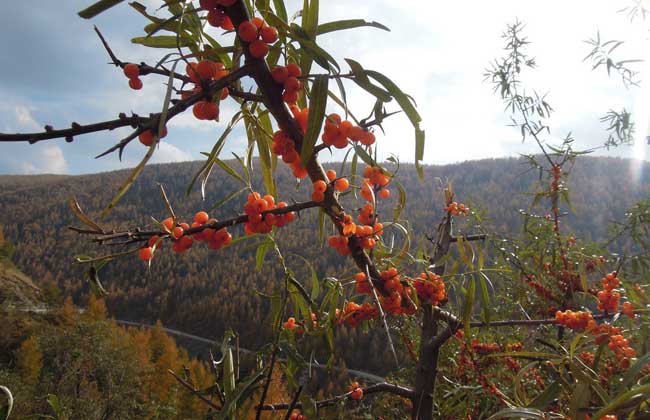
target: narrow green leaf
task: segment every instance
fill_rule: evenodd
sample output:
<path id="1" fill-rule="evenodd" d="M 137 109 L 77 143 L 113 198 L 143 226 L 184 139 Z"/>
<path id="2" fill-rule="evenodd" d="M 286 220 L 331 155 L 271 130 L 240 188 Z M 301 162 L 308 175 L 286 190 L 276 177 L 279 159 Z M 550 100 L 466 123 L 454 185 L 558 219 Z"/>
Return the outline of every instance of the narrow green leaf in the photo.
<path id="1" fill-rule="evenodd" d="M 481 293 L 481 300 L 483 320 L 489 325 L 491 318 L 491 309 L 489 293 L 488 287 L 488 283 L 491 284 L 491 281 L 483 271 L 479 271 L 480 275 L 479 280 L 480 280 L 479 284 Z"/>
<path id="2" fill-rule="evenodd" d="M 373 27 L 381 29 L 386 31 L 390 31 L 390 29 L 384 25 L 380 23 L 373 21 L 368 21 L 361 19 L 350 19 L 348 20 L 342 20 L 329 22 L 319 25 L 316 32 L 318 36 L 319 35 L 331 32 L 342 30 L 352 29 L 362 27 Z"/>
<path id="3" fill-rule="evenodd" d="M 328 93 L 328 87 L 329 77 L 326 75 L 320 75 L 315 77 L 311 90 L 309 106 L 309 116 L 307 128 L 303 141 L 301 149 L 301 163 L 304 168 L 312 156 L 314 147 L 318 139 L 325 115 Z"/>
<path id="4" fill-rule="evenodd" d="M 274 7 L 275 9 L 275 13 L 282 21 L 286 22 L 288 21 L 287 12 L 283 0 L 273 0 Z"/>
<path id="5" fill-rule="evenodd" d="M 124 0 L 101 0 L 77 13 L 79 16 L 85 19 L 89 19 L 94 17 L 103 12 L 117 5 Z"/>
<path id="6" fill-rule="evenodd" d="M 154 141 L 149 148 L 147 152 L 144 157 L 139 164 L 135 167 L 126 180 L 120 187 L 117 193 L 108 205 L 108 206 L 103 209 L 100 217 L 104 217 L 110 213 L 115 206 L 124 195 L 128 191 L 144 168 L 146 164 L 153 155 L 154 152 L 157 145 L 157 141 Z"/>
<path id="7" fill-rule="evenodd" d="M 245 187 L 229 194 L 223 199 L 214 204 L 208 211 L 213 211 L 217 209 L 225 204 L 235 198 L 242 193 L 246 191 L 248 191 L 248 187 Z"/>
<path id="8" fill-rule="evenodd" d="M 148 37 L 138 37 L 132 38 L 131 42 L 136 44 L 140 44 L 148 47 L 157 48 L 177 48 L 178 46 L 183 47 L 188 47 L 194 43 L 186 38 L 177 38 L 176 36 L 160 35 L 162 36 Z"/>
<path id="9" fill-rule="evenodd" d="M 608 414 L 610 414 L 616 410 L 616 408 L 624 404 L 629 401 L 636 396 L 646 394 L 650 394 L 650 384 L 646 384 L 635 388 L 620 395 L 613 400 L 606 406 L 602 408 L 596 413 L 591 417 L 595 419 L 599 419 Z M 639 404 L 643 402 L 643 398 L 639 402 Z"/>
<path id="10" fill-rule="evenodd" d="M 354 144 L 354 149 L 356 153 L 364 162 L 370 166 L 378 166 L 378 165 L 374 159 L 360 146 L 358 144 Z"/>
<path id="11" fill-rule="evenodd" d="M 261 270 L 264 265 L 264 260 L 267 253 L 269 249 L 273 244 L 271 240 L 267 240 L 260 243 L 257 248 L 256 255 L 256 267 L 257 271 L 261 271 Z"/>
<path id="12" fill-rule="evenodd" d="M 561 385 L 558 381 L 554 381 L 551 385 L 547 386 L 542 393 L 541 393 L 529 404 L 530 408 L 534 408 L 542 410 L 545 410 L 549 405 L 555 401 L 562 389 Z"/>
<path id="13" fill-rule="evenodd" d="M 231 176 L 236 179 L 242 182 L 243 184 L 248 185 L 248 184 L 244 178 L 240 175 L 232 168 L 225 162 L 220 159 L 216 158 L 215 159 L 215 163 L 218 165 L 226 172 Z"/>
<path id="14" fill-rule="evenodd" d="M 388 102 L 392 99 L 390 93 L 380 87 L 373 84 L 368 77 L 367 71 L 361 66 L 361 64 L 349 58 L 344 59 L 349 65 L 351 70 L 354 75 L 354 82 L 359 86 L 374 96 L 379 100 L 383 102 Z"/>
<path id="15" fill-rule="evenodd" d="M 511 407 L 500 410 L 496 413 L 488 418 L 488 420 L 493 420 L 513 418 L 520 419 L 524 418 L 527 419 L 532 419 L 545 420 L 545 416 L 543 412 L 539 410 L 531 408 L 517 407 Z"/>
<path id="16" fill-rule="evenodd" d="M 465 334 L 470 335 L 470 325 L 474 306 L 475 296 L 476 282 L 474 276 L 470 276 L 469 281 L 469 285 L 466 292 L 463 307 L 463 315 L 462 320 L 464 326 Z"/>

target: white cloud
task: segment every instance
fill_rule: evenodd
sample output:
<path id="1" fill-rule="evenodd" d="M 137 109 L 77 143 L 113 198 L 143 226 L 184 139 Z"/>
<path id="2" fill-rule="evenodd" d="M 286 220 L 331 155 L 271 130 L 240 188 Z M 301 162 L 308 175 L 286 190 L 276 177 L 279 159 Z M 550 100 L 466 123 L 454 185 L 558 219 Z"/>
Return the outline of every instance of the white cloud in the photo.
<path id="1" fill-rule="evenodd" d="M 193 160 L 192 156 L 188 153 L 169 143 L 164 141 L 161 141 L 150 162 L 157 163 L 180 162 Z"/>
<path id="2" fill-rule="evenodd" d="M 27 174 L 35 174 L 39 173 L 52 174 L 64 174 L 68 172 L 68 166 L 63 152 L 61 148 L 55 145 L 46 145 L 33 149 L 32 153 L 28 156 L 26 160 L 18 161 L 14 164 L 18 173 Z"/>

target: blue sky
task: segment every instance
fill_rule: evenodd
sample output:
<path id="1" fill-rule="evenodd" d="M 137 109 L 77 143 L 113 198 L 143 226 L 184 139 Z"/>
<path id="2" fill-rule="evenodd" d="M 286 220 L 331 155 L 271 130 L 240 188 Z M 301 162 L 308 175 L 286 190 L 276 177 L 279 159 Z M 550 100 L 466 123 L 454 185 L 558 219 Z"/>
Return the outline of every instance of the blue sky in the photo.
<path id="1" fill-rule="evenodd" d="M 526 0 L 443 2 L 416 0 L 351 2 L 347 0 L 321 2 L 321 21 L 356 18 L 379 21 L 391 28 L 391 33 L 368 28 L 319 37 L 319 43 L 343 63 L 347 56 L 390 77 L 417 101 L 427 135 L 425 158 L 426 163 L 445 163 L 513 155 L 534 151 L 533 144 L 522 144 L 516 130 L 509 128 L 502 104 L 482 77 L 488 62 L 501 54 L 502 42 L 500 35 L 508 23 L 518 19 L 526 24 L 526 34 L 532 42 L 528 52 L 536 57 L 540 68 L 526 80 L 541 92 L 549 91 L 549 101 L 556 111 L 551 122 L 553 138 L 561 138 L 571 131 L 580 148 L 602 144 L 607 135 L 598 119 L 610 108 L 628 107 L 635 114 L 640 139 L 648 133 L 650 94 L 645 85 L 627 90 L 616 76 L 607 77 L 605 71 L 591 71 L 589 64 L 582 61 L 589 49 L 583 41 L 600 31 L 603 38 L 628 40 L 620 49 L 620 58 L 647 58 L 650 21 L 631 21 L 618 11 L 633 1 L 578 0 L 534 2 Z M 106 64 L 108 59 L 91 27 L 97 24 L 121 60 L 153 63 L 165 53 L 131 44 L 130 37 L 141 35 L 146 21 L 125 2 L 88 22 L 75 14 L 92 1 L 79 0 L 60 2 L 21 0 L 4 9 L 0 19 L 1 76 L 0 133 L 38 131 L 46 123 L 58 128 L 68 126 L 73 121 L 85 123 L 114 118 L 119 112 L 156 113 L 161 108 L 165 78 L 146 76 L 143 90 L 132 92 L 120 70 Z M 92 158 L 129 132 L 122 130 L 78 137 L 71 145 L 60 139 L 36 144 L 0 144 L 0 174 L 48 173 L 77 174 L 133 167 L 146 152 L 138 143 L 132 143 L 121 162 L 113 155 L 97 160 Z M 169 123 L 169 135 L 162 143 L 153 161 L 162 162 L 201 159 L 200 152 L 211 148 L 235 107 L 230 100 L 222 105 L 220 124 L 197 121 L 189 113 Z M 405 162 L 413 159 L 412 130 L 404 116 L 395 116 L 386 123 L 386 135 L 378 135 L 380 156 L 396 155 Z M 351 109 L 361 115 L 369 111 L 373 99 L 350 85 L 348 96 Z M 646 158 L 649 147 L 640 145 L 607 152 L 603 154 Z M 242 152 L 245 142 L 240 131 L 233 134 L 226 151 Z M 648 79 L 647 62 L 636 65 L 642 80 Z M 290 15 L 302 2 L 288 0 Z M 143 0 L 152 13 L 159 1 Z"/>

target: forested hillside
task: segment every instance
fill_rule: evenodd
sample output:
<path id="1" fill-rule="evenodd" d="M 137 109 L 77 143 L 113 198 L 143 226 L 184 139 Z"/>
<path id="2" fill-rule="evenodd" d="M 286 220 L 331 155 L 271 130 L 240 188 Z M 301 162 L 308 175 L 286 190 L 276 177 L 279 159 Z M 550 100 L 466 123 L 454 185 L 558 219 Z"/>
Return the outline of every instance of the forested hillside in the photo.
<path id="1" fill-rule="evenodd" d="M 190 253 L 178 255 L 167 249 L 156 254 L 150 270 L 135 256 L 114 261 L 100 272 L 103 283 L 110 293 L 106 301 L 110 314 L 119 318 L 153 323 L 159 318 L 165 325 L 199 335 L 219 339 L 228 325 L 238 332 L 243 346 L 255 348 L 266 340 L 264 324 L 269 302 L 257 292 L 269 292 L 280 277 L 270 252 L 262 272 L 256 271 L 254 249 L 247 241 L 217 253 L 202 246 Z M 125 170 L 107 173 L 79 176 L 0 176 L 0 220 L 8 240 L 16 244 L 14 263 L 40 284 L 54 283 L 80 303 L 89 289 L 82 268 L 72 265 L 73 257 L 80 254 L 97 255 L 112 251 L 93 244 L 66 228 L 78 223 L 66 202 L 74 195 L 85 210 L 94 216 L 108 203 L 128 174 Z M 435 226 L 444 206 L 440 193 L 440 181 L 452 181 L 457 199 L 479 212 L 483 208 L 490 209 L 483 217 L 485 230 L 513 237 L 521 228 L 521 209 L 528 210 L 533 197 L 523 193 L 536 190 L 537 174 L 521 159 L 496 159 L 425 168 L 425 183 L 419 183 L 413 166 L 401 165 L 399 177 L 408 197 L 404 215 L 416 237 L 421 237 Z M 626 208 L 640 199 L 650 197 L 650 164 L 644 164 L 642 178 L 637 182 L 630 182 L 630 161 L 611 158 L 580 158 L 571 171 L 569 187 L 575 214 L 570 214 L 562 221 L 583 238 L 600 241 L 606 238 L 609 221 L 623 219 Z M 202 202 L 198 185 L 186 199 L 186 188 L 199 166 L 198 162 L 148 166 L 118 206 L 102 224 L 108 228 L 151 224 L 150 215 L 160 220 L 167 216 L 157 183 L 163 184 L 177 215 L 188 220 L 197 210 L 210 208 L 231 192 L 242 188 L 243 184 L 216 168 L 206 187 L 206 200 Z M 318 273 L 323 276 L 354 272 L 349 263 L 318 241 L 317 211 L 301 213 L 302 218 L 277 233 L 284 254 L 297 253 L 312 261 Z M 348 366 L 383 371 L 381 363 L 369 359 L 366 352 L 344 347 L 365 333 L 341 327 L 338 339 L 347 354 Z M 298 186 L 284 167 L 278 167 L 278 190 L 292 192 L 277 198 L 287 202 L 305 200 L 312 193 L 311 185 Z M 224 219 L 240 213 L 245 197 L 243 193 L 209 214 Z M 384 337 L 377 332 L 368 338 L 372 350 L 385 350 Z M 288 262 L 297 269 L 305 265 L 301 259 L 289 256 Z M 397 193 L 393 187 L 393 195 L 384 206 L 385 213 L 395 204 Z M 259 172 L 257 191 L 263 191 Z M 236 228 L 232 233 L 236 237 L 242 233 Z"/>

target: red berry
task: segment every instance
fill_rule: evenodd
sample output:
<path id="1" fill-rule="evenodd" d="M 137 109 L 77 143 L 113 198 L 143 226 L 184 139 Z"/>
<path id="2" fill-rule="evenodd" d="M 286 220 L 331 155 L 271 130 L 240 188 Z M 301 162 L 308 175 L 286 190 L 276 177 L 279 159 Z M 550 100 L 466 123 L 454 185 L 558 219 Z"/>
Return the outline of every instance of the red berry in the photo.
<path id="1" fill-rule="evenodd" d="M 289 74 L 290 76 L 297 77 L 301 76 L 301 71 L 300 67 L 296 64 L 295 63 L 291 63 L 286 66 Z"/>
<path id="2" fill-rule="evenodd" d="M 258 28 L 253 22 L 249 21 L 243 21 L 239 26 L 237 31 L 240 38 L 244 41 L 250 43 L 256 40 L 258 35 Z"/>
<path id="3" fill-rule="evenodd" d="M 259 59 L 264 58 L 268 54 L 269 50 L 268 45 L 264 41 L 260 40 L 254 40 L 249 47 L 249 51 L 252 56 Z"/>
<path id="4" fill-rule="evenodd" d="M 268 44 L 272 44 L 276 42 L 278 38 L 278 32 L 276 28 L 274 27 L 269 26 L 265 26 L 260 30 L 262 40 Z"/>
<path id="5" fill-rule="evenodd" d="M 213 78 L 216 73 L 217 69 L 215 63 L 209 60 L 203 60 L 197 64 L 196 69 L 200 76 L 202 80 L 207 80 Z"/>
<path id="6" fill-rule="evenodd" d="M 287 70 L 286 67 L 282 66 L 277 66 L 272 70 L 271 74 L 274 81 L 279 84 L 284 84 L 289 75 Z"/>
<path id="7" fill-rule="evenodd" d="M 151 247 L 144 247 L 139 250 L 139 258 L 143 261 L 148 261 L 152 259 L 153 255 L 153 251 Z"/>
<path id="8" fill-rule="evenodd" d="M 130 79 L 138 78 L 140 74 L 139 67 L 135 64 L 131 63 L 124 65 L 123 71 L 126 76 Z"/>
<path id="9" fill-rule="evenodd" d="M 129 87 L 135 90 L 140 90 L 143 86 L 143 85 L 142 81 L 138 78 L 132 78 L 130 79 L 129 80 Z"/>

